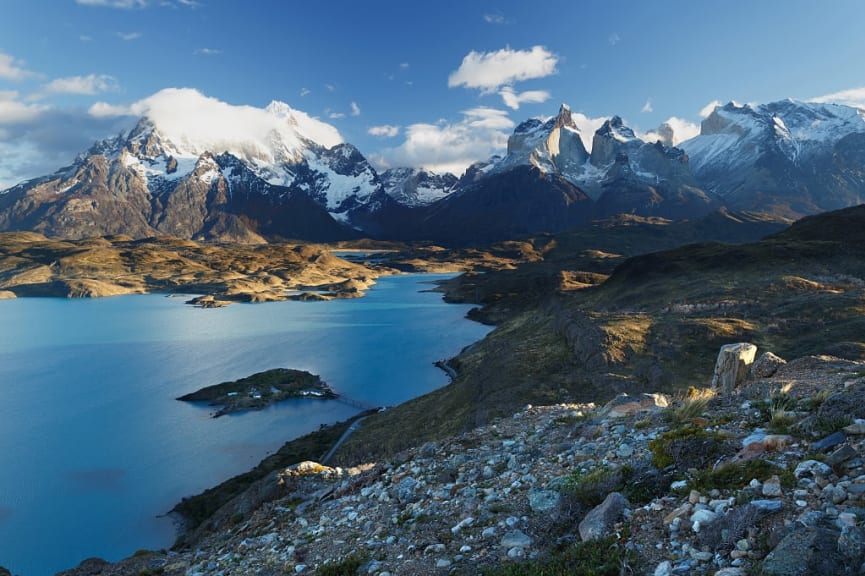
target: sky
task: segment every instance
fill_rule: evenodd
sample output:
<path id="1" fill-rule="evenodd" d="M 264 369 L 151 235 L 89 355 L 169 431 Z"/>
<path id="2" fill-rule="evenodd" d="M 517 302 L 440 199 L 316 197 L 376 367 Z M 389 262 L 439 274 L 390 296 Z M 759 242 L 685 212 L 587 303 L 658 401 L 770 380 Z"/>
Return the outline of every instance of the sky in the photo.
<path id="1" fill-rule="evenodd" d="M 526 118 L 554 116 L 563 102 L 571 106 L 583 131 L 591 133 L 604 119 L 617 114 L 641 135 L 669 120 L 680 140 L 698 134 L 700 120 L 719 102 L 765 103 L 785 99 L 832 101 L 865 107 L 865 7 L 860 0 L 761 0 L 554 0 L 536 1 L 438 0 L 1 0 L 0 5 L 0 190 L 65 166 L 97 140 L 128 130 L 155 99 L 171 108 L 171 97 L 201 97 L 212 110 L 243 106 L 263 108 L 275 99 L 335 127 L 341 139 L 353 144 L 378 167 L 415 166 L 459 172 L 471 163 L 505 151 L 508 135 Z"/>

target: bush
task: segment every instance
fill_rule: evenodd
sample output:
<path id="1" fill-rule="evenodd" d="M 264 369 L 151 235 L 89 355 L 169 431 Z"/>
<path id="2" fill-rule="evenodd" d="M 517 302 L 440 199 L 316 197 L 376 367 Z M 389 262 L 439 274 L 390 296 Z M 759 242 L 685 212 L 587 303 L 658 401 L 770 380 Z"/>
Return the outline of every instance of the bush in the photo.
<path id="1" fill-rule="evenodd" d="M 509 564 L 481 570 L 482 576 L 617 576 L 633 568 L 638 561 L 635 553 L 626 549 L 622 543 L 614 536 L 601 539 L 576 543 L 552 552 L 548 557 L 534 561 L 515 564 Z"/>

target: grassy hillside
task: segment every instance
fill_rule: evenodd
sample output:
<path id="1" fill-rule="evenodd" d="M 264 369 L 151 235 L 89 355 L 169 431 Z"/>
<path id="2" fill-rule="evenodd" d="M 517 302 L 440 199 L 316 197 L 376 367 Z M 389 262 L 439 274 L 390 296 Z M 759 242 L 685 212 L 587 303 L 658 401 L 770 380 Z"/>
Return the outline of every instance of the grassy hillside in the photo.
<path id="1" fill-rule="evenodd" d="M 548 240 L 544 259 L 509 270 L 462 276 L 447 287 L 450 299 L 478 301 L 486 307 L 475 316 L 499 323 L 489 337 L 465 350 L 454 361 L 460 376 L 449 386 L 367 420 L 337 456 L 343 462 L 369 458 L 481 424 L 529 403 L 605 400 L 622 391 L 674 391 L 708 383 L 719 346 L 744 339 L 788 358 L 812 353 L 865 359 L 865 207 L 859 207 L 808 218 L 760 241 L 738 245 L 706 242 L 625 258 L 628 249 L 650 248 L 687 235 L 658 232 L 660 225 L 638 220 L 613 227 L 588 239 L 586 230 Z M 691 238 L 701 238 L 696 226 L 689 225 Z"/>

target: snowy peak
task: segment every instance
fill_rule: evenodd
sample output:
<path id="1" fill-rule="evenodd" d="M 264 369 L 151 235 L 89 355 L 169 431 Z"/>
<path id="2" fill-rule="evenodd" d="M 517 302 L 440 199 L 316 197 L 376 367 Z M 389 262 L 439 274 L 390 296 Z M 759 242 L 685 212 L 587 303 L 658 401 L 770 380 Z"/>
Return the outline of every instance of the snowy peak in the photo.
<path id="1" fill-rule="evenodd" d="M 620 116 L 613 116 L 602 125 L 595 133 L 593 139 L 591 159 L 591 164 L 599 168 L 611 165 L 619 154 L 625 154 L 632 155 L 645 143 L 636 136 L 631 128 L 625 125 Z"/>
<path id="2" fill-rule="evenodd" d="M 633 131 L 630 127 L 624 125 L 622 118 L 618 116 L 614 116 L 608 120 L 596 131 L 595 136 L 603 138 L 611 138 L 623 143 L 626 143 L 637 139 Z"/>
<path id="3" fill-rule="evenodd" d="M 387 169 L 380 177 L 385 193 L 404 206 L 415 207 L 428 205 L 445 197 L 456 189 L 459 180 L 455 175 L 448 173 L 441 174 L 420 169 L 408 168 Z"/>
<path id="4" fill-rule="evenodd" d="M 741 105 L 731 102 L 714 110 L 702 123 L 700 135 L 681 144 L 691 157 L 695 172 L 730 170 L 746 165 L 750 165 L 762 154 L 777 153 L 794 163 L 800 163 L 814 154 L 822 154 L 829 147 L 848 134 L 865 132 L 865 111 L 842 105 L 784 100 L 759 106 Z"/>
<path id="5" fill-rule="evenodd" d="M 517 126 L 508 141 L 507 155 L 499 165 L 498 169 L 508 169 L 521 165 L 532 165 L 546 173 L 556 173 L 575 178 L 582 172 L 582 166 L 589 157 L 581 139 L 579 129 L 572 117 L 570 108 L 563 103 L 557 116 L 544 120 L 535 118 L 526 121 Z"/>
<path id="6" fill-rule="evenodd" d="M 765 198 L 772 197 L 773 209 L 787 210 L 786 215 L 794 217 L 818 211 L 839 208 L 856 202 L 865 184 L 865 175 L 860 167 L 865 161 L 862 151 L 865 140 L 865 111 L 844 105 L 784 100 L 761 105 L 740 105 L 732 102 L 717 108 L 702 122 L 700 135 L 680 144 L 690 157 L 695 175 L 706 188 L 725 198 L 736 208 L 751 209 L 765 203 Z"/>

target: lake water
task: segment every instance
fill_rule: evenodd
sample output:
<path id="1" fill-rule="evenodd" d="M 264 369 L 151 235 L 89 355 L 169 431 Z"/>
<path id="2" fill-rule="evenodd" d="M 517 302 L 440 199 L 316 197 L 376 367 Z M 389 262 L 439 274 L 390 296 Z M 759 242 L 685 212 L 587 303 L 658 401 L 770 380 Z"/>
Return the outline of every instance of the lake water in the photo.
<path id="1" fill-rule="evenodd" d="M 21 576 L 40 576 L 73 566 L 91 555 L 115 561 L 140 549 L 169 548 L 176 535 L 172 521 L 159 517 L 181 499 L 249 469 L 285 441 L 357 413 L 357 409 L 335 401 L 291 400 L 261 411 L 210 418 L 211 408 L 177 401 L 175 397 L 202 387 L 276 367 L 298 368 L 319 374 L 338 392 L 371 405 L 393 405 L 447 384 L 447 376 L 431 363 L 452 356 L 487 333 L 488 328 L 464 319 L 468 306 L 443 304 L 440 294 L 425 292 L 440 275 L 384 277 L 364 298 L 355 300 L 237 304 L 221 309 L 198 309 L 183 304 L 185 298 L 168 298 L 162 295 L 128 296 L 92 300 L 24 299 L 0 301 L 0 564 Z"/>

